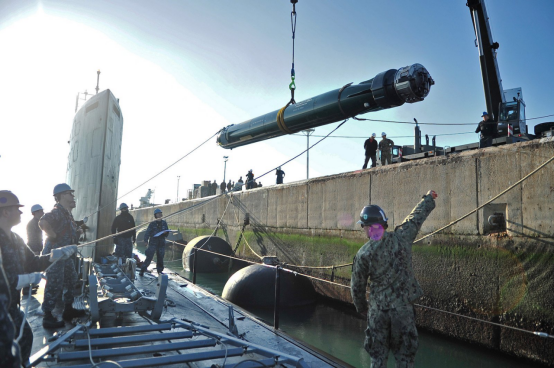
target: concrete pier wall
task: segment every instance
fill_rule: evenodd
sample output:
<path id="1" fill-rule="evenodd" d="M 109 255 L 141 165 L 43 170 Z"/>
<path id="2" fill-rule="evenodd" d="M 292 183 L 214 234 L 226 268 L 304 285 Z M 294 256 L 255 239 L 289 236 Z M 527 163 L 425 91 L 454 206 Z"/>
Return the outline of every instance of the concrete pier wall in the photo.
<path id="1" fill-rule="evenodd" d="M 246 212 L 251 218 L 237 253 L 242 258 L 256 260 L 258 255 L 277 255 L 279 259 L 292 265 L 313 266 L 328 266 L 349 263 L 366 240 L 356 221 L 363 206 L 371 203 L 381 205 L 389 218 L 389 230 L 400 224 L 429 188 L 437 192 L 436 208 L 424 224 L 418 238 L 458 219 L 495 196 L 526 175 L 554 155 L 554 142 L 545 139 L 469 152 L 318 178 L 284 185 L 264 187 L 214 199 L 207 198 L 160 206 L 165 215 L 193 207 L 169 219 L 170 228 L 179 228 L 187 241 L 199 235 L 211 234 L 219 219 L 223 222 L 217 233 L 234 247 L 240 234 Z M 462 317 L 470 317 L 528 330 L 554 333 L 554 161 L 539 172 L 483 209 L 413 247 L 413 263 L 416 274 L 425 294 L 416 304 L 441 310 L 416 307 L 418 326 L 546 364 L 554 363 L 554 340 L 491 325 Z M 321 282 L 315 282 L 317 292 L 350 303 L 349 289 Z M 504 213 L 507 224 L 506 232 L 492 233 L 487 218 L 496 212 Z M 334 271 L 335 282 L 349 285 L 351 267 L 343 267 Z M 154 208 L 131 211 L 138 223 L 152 220 Z M 315 276 L 330 279 L 332 270 L 304 270 Z"/>

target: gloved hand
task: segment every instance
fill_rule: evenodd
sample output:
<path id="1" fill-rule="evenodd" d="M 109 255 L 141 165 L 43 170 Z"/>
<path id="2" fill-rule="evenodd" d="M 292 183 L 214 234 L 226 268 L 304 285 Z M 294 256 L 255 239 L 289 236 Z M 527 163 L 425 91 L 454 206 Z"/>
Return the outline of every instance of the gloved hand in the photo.
<path id="1" fill-rule="evenodd" d="M 50 262 L 53 262 L 57 260 L 64 260 L 69 258 L 69 257 L 77 252 L 77 246 L 75 245 L 69 245 L 60 248 L 54 249 L 52 250 L 50 258 Z"/>
<path id="2" fill-rule="evenodd" d="M 27 287 L 31 284 L 35 285 L 40 283 L 41 279 L 42 276 L 40 272 L 35 272 L 35 273 L 20 275 L 18 277 L 18 282 L 16 288 L 18 290 L 23 289 L 21 288 Z"/>

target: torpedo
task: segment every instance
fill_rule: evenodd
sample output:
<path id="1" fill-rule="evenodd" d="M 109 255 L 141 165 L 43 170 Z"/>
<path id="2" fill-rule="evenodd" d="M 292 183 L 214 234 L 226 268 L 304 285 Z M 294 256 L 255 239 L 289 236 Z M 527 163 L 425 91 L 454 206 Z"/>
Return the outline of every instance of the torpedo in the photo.
<path id="1" fill-rule="evenodd" d="M 274 111 L 239 124 L 227 126 L 218 135 L 217 142 L 222 148 L 230 149 L 265 140 L 336 122 L 362 114 L 397 107 L 407 103 L 413 103 L 422 101 L 428 96 L 431 86 L 435 83 L 424 66 L 418 63 L 398 69 L 391 69 L 378 74 L 373 78 L 355 85 L 350 83 L 340 88 L 308 99 L 279 110 Z"/>

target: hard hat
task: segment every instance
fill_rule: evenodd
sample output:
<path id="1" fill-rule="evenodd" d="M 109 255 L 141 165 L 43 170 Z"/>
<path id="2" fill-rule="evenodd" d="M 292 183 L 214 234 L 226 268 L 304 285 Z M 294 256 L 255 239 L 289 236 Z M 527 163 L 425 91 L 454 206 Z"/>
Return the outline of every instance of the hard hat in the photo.
<path id="1" fill-rule="evenodd" d="M 120 210 L 127 208 L 128 208 L 128 205 L 124 203 L 121 203 L 119 207 Z"/>
<path id="2" fill-rule="evenodd" d="M 37 212 L 38 211 L 43 210 L 42 206 L 38 204 L 36 204 L 31 207 L 31 213 Z"/>
<path id="3" fill-rule="evenodd" d="M 53 195 L 55 195 L 68 191 L 74 192 L 68 184 L 64 183 L 54 186 Z"/>
<path id="4" fill-rule="evenodd" d="M 382 136 L 386 136 L 386 133 L 384 132 L 381 133 Z"/>
<path id="5" fill-rule="evenodd" d="M 483 112 L 482 117 L 487 116 L 488 116 L 488 114 L 485 110 L 485 112 Z"/>
<path id="6" fill-rule="evenodd" d="M 382 225 L 386 229 L 388 226 L 387 222 L 388 220 L 383 210 L 379 206 L 375 205 L 368 205 L 370 206 L 365 206 L 362 210 L 360 214 L 360 219 L 356 224 L 362 224 L 362 226 L 369 226 L 378 223 Z"/>
<path id="7" fill-rule="evenodd" d="M 159 213 L 163 213 L 162 212 L 161 210 L 157 208 L 157 209 L 154 210 L 154 215 Z"/>
<path id="8" fill-rule="evenodd" d="M 24 207 L 19 202 L 18 198 L 10 191 L 6 190 L 2 190 L 1 192 L 0 190 L 0 208 L 13 206 Z"/>
<path id="9" fill-rule="evenodd" d="M 371 137 L 375 137 L 374 138 L 376 137 L 376 133 L 372 133 Z"/>

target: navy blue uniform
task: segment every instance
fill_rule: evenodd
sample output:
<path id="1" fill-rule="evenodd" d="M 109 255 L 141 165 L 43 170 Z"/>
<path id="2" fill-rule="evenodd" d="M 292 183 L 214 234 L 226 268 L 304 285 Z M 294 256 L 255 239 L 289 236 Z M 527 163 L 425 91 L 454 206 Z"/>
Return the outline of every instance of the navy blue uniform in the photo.
<path id="1" fill-rule="evenodd" d="M 156 220 L 151 222 L 144 234 L 144 241 L 148 247 L 145 252 L 146 258 L 141 268 L 141 272 L 145 272 L 156 253 L 157 261 L 156 267 L 159 274 L 164 270 L 164 265 L 163 261 L 165 253 L 165 239 L 170 233 L 166 232 L 159 236 L 155 237 L 155 235 L 164 230 L 168 230 L 168 226 L 165 220 L 156 221 Z"/>

